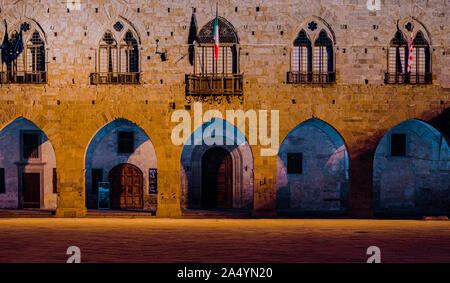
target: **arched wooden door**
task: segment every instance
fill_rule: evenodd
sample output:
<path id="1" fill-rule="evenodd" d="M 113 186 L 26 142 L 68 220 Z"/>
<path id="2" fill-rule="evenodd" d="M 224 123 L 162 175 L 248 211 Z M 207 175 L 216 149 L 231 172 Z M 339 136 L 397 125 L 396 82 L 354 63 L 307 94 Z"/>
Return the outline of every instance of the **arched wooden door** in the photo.
<path id="1" fill-rule="evenodd" d="M 141 170 L 135 166 L 130 164 L 120 164 L 112 169 L 109 173 L 109 179 L 111 187 L 111 209 L 143 209 L 143 174 Z"/>
<path id="2" fill-rule="evenodd" d="M 202 157 L 202 206 L 205 208 L 232 208 L 232 162 L 230 154 L 222 148 L 217 147 L 208 150 Z"/>

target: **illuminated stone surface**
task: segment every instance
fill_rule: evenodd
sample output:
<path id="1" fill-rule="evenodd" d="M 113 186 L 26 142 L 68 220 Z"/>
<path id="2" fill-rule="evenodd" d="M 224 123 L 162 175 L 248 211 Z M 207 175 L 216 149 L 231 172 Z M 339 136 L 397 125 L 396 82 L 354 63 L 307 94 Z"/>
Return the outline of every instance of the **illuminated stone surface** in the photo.
<path id="1" fill-rule="evenodd" d="M 448 221 L 380 220 L 300 220 L 292 219 L 256 220 L 140 219 L 0 219 L 0 262 L 65 262 L 68 258 L 66 251 L 69 246 L 78 246 L 81 250 L 81 262 L 366 262 L 368 258 L 366 251 L 369 246 L 378 246 L 381 250 L 381 262 L 450 262 L 450 226 Z"/>

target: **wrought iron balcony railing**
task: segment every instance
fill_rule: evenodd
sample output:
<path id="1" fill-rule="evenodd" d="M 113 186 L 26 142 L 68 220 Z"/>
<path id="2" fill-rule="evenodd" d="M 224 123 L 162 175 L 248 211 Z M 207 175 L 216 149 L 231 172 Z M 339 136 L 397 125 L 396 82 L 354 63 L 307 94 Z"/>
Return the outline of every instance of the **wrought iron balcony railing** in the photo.
<path id="1" fill-rule="evenodd" d="M 317 84 L 331 83 L 335 83 L 336 75 L 335 77 L 335 72 L 316 73 L 310 72 L 288 72 L 287 75 L 287 83 L 292 84 L 306 84 L 310 83 Z"/>
<path id="2" fill-rule="evenodd" d="M 185 78 L 186 86 L 186 95 L 196 96 L 209 95 L 243 95 L 243 74 L 186 74 Z"/>
<path id="3" fill-rule="evenodd" d="M 43 84 L 47 82 L 47 75 L 45 71 L 20 72 L 11 72 L 8 71 L 4 72 L 0 72 L 0 83 L 3 84 Z"/>
<path id="4" fill-rule="evenodd" d="M 117 72 L 99 72 L 95 73 L 91 73 L 90 76 L 90 82 L 92 85 L 103 84 L 139 84 L 140 82 L 140 72 L 125 72 L 121 73 Z"/>
<path id="5" fill-rule="evenodd" d="M 431 84 L 432 82 L 432 73 L 419 73 L 415 74 L 407 73 L 385 73 L 385 84 Z"/>

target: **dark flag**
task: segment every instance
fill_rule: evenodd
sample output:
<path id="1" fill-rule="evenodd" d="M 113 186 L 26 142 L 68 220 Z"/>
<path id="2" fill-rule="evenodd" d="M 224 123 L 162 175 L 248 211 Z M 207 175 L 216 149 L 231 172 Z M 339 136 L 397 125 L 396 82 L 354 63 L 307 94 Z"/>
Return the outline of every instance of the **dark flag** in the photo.
<path id="1" fill-rule="evenodd" d="M 11 62 L 17 59 L 20 54 L 24 51 L 23 34 L 23 27 L 21 24 L 20 31 L 14 40 L 12 41 L 11 46 Z"/>
<path id="2" fill-rule="evenodd" d="M 396 48 L 396 72 L 398 73 L 402 73 L 402 65 L 400 53 L 400 49 L 401 41 L 400 41 L 398 46 Z M 397 33 L 400 33 L 401 35 L 401 32 L 398 25 L 398 20 L 397 23 Z"/>
<path id="3" fill-rule="evenodd" d="M 1 46 L 2 58 L 2 63 L 10 64 L 11 63 L 17 59 L 20 54 L 24 51 L 23 34 L 23 25 L 21 25 L 20 30 L 20 32 L 14 36 L 11 40 L 9 40 L 6 19 L 5 21 L 5 34 L 3 42 Z"/>
<path id="4" fill-rule="evenodd" d="M 194 42 L 197 41 L 198 43 L 197 32 L 197 25 L 195 13 L 193 13 L 191 19 L 190 27 L 189 32 L 188 38 L 189 50 L 189 61 L 191 65 L 194 65 L 195 55 L 195 51 Z"/>
<path id="5" fill-rule="evenodd" d="M 1 46 L 1 55 L 2 63 L 7 63 L 7 65 L 10 61 L 9 60 L 10 48 L 9 41 L 7 24 L 6 20 L 4 20 L 5 24 L 5 33 L 2 45 Z"/>

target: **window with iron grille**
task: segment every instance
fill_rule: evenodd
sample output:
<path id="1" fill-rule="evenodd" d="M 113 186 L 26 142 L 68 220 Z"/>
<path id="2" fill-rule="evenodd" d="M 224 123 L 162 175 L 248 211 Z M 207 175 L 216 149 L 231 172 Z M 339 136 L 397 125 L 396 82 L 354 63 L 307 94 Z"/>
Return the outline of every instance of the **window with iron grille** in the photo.
<path id="1" fill-rule="evenodd" d="M 23 159 L 35 159 L 39 158 L 39 152 L 40 134 L 38 133 L 23 133 L 22 138 L 22 147 L 23 145 L 22 151 L 22 155 Z"/>
<path id="2" fill-rule="evenodd" d="M 118 153 L 132 153 L 134 150 L 134 132 L 125 131 L 121 131 L 119 132 L 118 133 Z"/>
<path id="3" fill-rule="evenodd" d="M 294 45 L 291 54 L 291 70 L 288 74 L 288 83 L 333 83 L 335 80 L 334 72 L 333 45 L 332 41 L 325 30 L 321 30 L 313 45 L 311 42 L 306 31 L 302 29 L 294 42 Z"/>
<path id="4" fill-rule="evenodd" d="M 106 32 L 103 37 L 99 50 L 99 71 L 102 73 L 109 73 L 118 72 L 118 58 L 117 49 L 118 51 L 117 43 L 113 36 L 110 32 Z"/>
<path id="5" fill-rule="evenodd" d="M 199 46 L 196 46 L 195 51 L 194 73 L 207 75 L 214 74 L 235 74 L 239 73 L 239 62 L 237 49 L 238 39 L 237 34 L 233 26 L 223 18 L 219 18 L 219 48 L 218 59 L 216 60 L 214 56 L 214 40 L 212 34 L 214 24 L 214 20 L 207 23 L 199 32 L 198 37 Z"/>
<path id="6" fill-rule="evenodd" d="M 120 47 L 120 72 L 125 73 L 135 72 L 139 72 L 139 56 L 138 43 L 131 31 L 127 31 L 123 40 Z"/>
<path id="7" fill-rule="evenodd" d="M 393 156 L 406 156 L 406 134 L 391 133 L 390 150 L 390 155 Z"/>
<path id="8" fill-rule="evenodd" d="M 198 74 L 234 74 L 233 70 L 235 69 L 233 65 L 233 54 L 232 50 L 234 48 L 230 46 L 220 46 L 219 49 L 218 59 L 216 60 L 214 57 L 214 46 L 202 46 L 196 47 L 196 51 L 195 73 Z"/>
<path id="9" fill-rule="evenodd" d="M 422 32 L 420 30 L 416 35 L 413 41 L 414 55 L 414 59 L 411 65 L 411 83 L 428 83 L 429 78 L 428 74 L 432 73 L 431 72 L 430 53 L 430 48 L 428 43 L 424 37 Z"/>
<path id="10" fill-rule="evenodd" d="M 334 67 L 333 64 L 333 57 L 332 42 L 325 31 L 323 29 L 319 35 L 314 44 L 313 65 L 313 72 L 318 74 L 330 72 L 333 72 Z"/>
<path id="11" fill-rule="evenodd" d="M 90 184 L 92 185 L 91 192 L 94 194 L 98 194 L 98 184 L 101 182 L 103 182 L 103 169 L 96 168 L 91 170 L 92 183 Z"/>
<path id="12" fill-rule="evenodd" d="M 299 35 L 294 42 L 294 46 L 291 58 L 291 70 L 294 72 L 299 72 L 305 74 L 311 72 L 311 59 L 312 55 L 311 48 L 311 42 L 307 36 L 306 32 L 303 29 L 299 34 Z"/>
<path id="13" fill-rule="evenodd" d="M 5 168 L 0 168 L 0 194 L 2 194 L 6 193 L 5 175 Z"/>
<path id="14" fill-rule="evenodd" d="M 38 31 L 35 30 L 24 47 L 24 51 L 18 56 L 16 60 L 11 63 L 6 65 L 6 77 L 2 77 L 2 82 L 17 83 L 46 83 L 46 57 L 45 44 Z M 14 38 L 19 35 L 15 34 L 11 37 Z"/>
<path id="15" fill-rule="evenodd" d="M 288 153 L 287 156 L 287 174 L 302 174 L 303 168 L 303 153 Z"/>
<path id="16" fill-rule="evenodd" d="M 388 70 L 389 74 L 401 74 L 406 73 L 407 62 L 408 54 L 408 48 L 407 43 L 404 37 L 402 31 L 398 30 L 395 35 L 391 42 L 388 55 Z"/>

